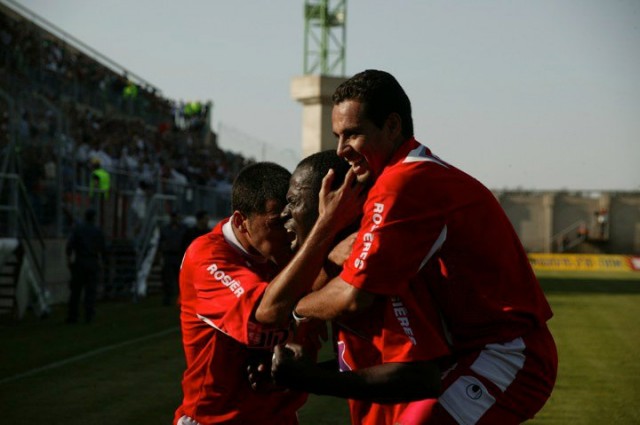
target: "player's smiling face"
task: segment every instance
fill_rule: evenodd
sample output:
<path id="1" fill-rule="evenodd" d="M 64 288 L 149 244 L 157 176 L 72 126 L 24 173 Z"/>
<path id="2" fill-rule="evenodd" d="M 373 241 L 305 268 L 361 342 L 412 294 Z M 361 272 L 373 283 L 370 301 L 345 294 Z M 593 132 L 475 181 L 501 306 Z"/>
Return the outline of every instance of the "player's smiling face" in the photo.
<path id="1" fill-rule="evenodd" d="M 380 174 L 390 159 L 397 146 L 396 133 L 393 129 L 395 117 L 390 116 L 380 129 L 373 122 L 365 116 L 364 106 L 361 102 L 354 100 L 346 100 L 333 106 L 332 115 L 333 132 L 338 141 L 337 154 L 348 162 L 355 173 L 358 181 L 362 183 L 375 180 Z"/>

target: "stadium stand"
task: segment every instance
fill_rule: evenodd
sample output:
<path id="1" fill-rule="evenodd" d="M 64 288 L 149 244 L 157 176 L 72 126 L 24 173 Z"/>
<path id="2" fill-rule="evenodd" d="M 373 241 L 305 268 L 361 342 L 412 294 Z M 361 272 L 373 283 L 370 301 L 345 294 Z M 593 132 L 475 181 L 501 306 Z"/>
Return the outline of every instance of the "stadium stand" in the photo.
<path id="1" fill-rule="evenodd" d="M 145 295 L 147 286 L 146 277 L 139 274 L 140 267 L 154 254 L 154 229 L 174 210 L 187 218 L 199 209 L 207 210 L 214 219 L 226 216 L 230 208 L 230 184 L 238 170 L 251 161 L 218 147 L 216 134 L 210 129 L 211 102 L 194 101 L 184 102 L 165 98 L 159 89 L 49 23 L 12 3 L 0 5 L 0 146 L 2 150 L 0 193 L 3 207 L 2 236 L 18 239 L 19 250 L 37 233 L 40 245 L 49 240 L 63 240 L 88 207 L 98 209 L 98 221 L 108 237 L 112 255 L 104 279 L 104 286 L 127 294 Z M 16 295 L 20 288 L 8 289 L 3 286 L 17 285 L 17 277 L 13 282 L 0 284 L 0 296 L 10 300 L 2 309 L 21 315 L 24 310 Z M 31 267 L 44 261 L 46 247 L 29 255 Z M 13 226 L 27 209 L 33 213 L 24 225 Z M 142 181 L 148 188 L 143 194 L 138 191 Z M 43 288 L 47 285 L 40 280 L 33 287 Z M 142 204 L 145 215 L 136 217 Z M 43 289 L 40 299 L 48 296 Z M 44 263 L 37 272 L 43 274 Z M 27 227 L 35 229 L 27 235 Z"/>

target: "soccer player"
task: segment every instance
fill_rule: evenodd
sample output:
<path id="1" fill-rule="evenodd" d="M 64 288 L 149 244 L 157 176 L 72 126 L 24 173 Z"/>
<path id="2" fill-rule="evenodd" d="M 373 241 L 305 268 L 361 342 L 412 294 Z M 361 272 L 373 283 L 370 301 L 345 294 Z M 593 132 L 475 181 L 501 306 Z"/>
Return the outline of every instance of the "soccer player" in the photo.
<path id="1" fill-rule="evenodd" d="M 348 312 L 366 311 L 377 295 L 396 296 L 412 285 L 425 286 L 434 299 L 448 331 L 456 363 L 443 377 L 444 390 L 436 402 L 426 401 L 418 408 L 406 413 L 401 423 L 513 424 L 532 418 L 544 405 L 554 386 L 557 369 L 557 354 L 554 341 L 546 325 L 552 313 L 515 231 L 493 194 L 478 181 L 434 155 L 414 138 L 410 100 L 393 75 L 382 71 L 368 70 L 354 76 L 339 86 L 333 96 L 332 126 L 338 142 L 337 153 L 350 164 L 358 182 L 372 185 L 363 209 L 364 215 L 350 258 L 345 262 L 343 272 L 320 290 L 311 293 L 300 300 L 294 311 L 297 316 L 334 319 Z"/>
<path id="2" fill-rule="evenodd" d="M 281 166 L 270 163 L 259 163 L 243 168 L 233 185 L 232 194 L 233 215 L 217 224 L 212 231 L 194 240 L 185 253 L 180 274 L 181 325 L 186 364 L 182 382 L 183 402 L 174 415 L 174 424 L 186 425 L 273 423 L 288 425 L 297 423 L 296 412 L 306 399 L 306 394 L 294 391 L 254 392 L 245 374 L 248 365 L 270 359 L 274 345 L 291 339 L 289 321 L 292 303 L 282 297 L 277 286 L 272 290 L 270 281 L 277 280 L 294 300 L 299 298 L 297 291 L 307 290 L 310 285 L 293 286 L 287 279 L 274 279 L 278 270 L 291 259 L 290 243 L 280 214 L 286 202 L 290 173 Z M 362 203 L 358 196 L 341 196 L 343 191 L 332 192 L 334 202 L 325 203 L 326 220 L 340 226 L 341 220 L 352 221 L 359 213 L 334 215 L 343 208 L 358 210 Z M 295 335 L 296 340 L 311 343 L 314 339 L 303 331 Z M 291 276 L 298 276 L 294 267 Z"/>
<path id="3" fill-rule="evenodd" d="M 440 387 L 440 368 L 436 361 L 450 353 L 435 308 L 422 309 L 429 301 L 428 293 L 419 295 L 413 291 L 401 297 L 378 296 L 366 315 L 336 320 L 334 330 L 339 368 L 335 364 L 331 370 L 325 365 L 316 366 L 310 361 L 289 361 L 292 355 L 301 360 L 305 355 L 299 348 L 289 344 L 285 350 L 277 347 L 274 357 L 273 372 L 280 383 L 301 390 L 322 394 L 349 398 L 352 424 L 393 424 L 411 404 L 403 402 L 412 399 L 438 396 Z M 335 177 L 334 184 L 341 183 L 350 166 L 336 155 L 335 149 L 314 154 L 301 161 L 292 175 L 283 216 L 287 219 L 284 227 L 295 235 L 293 245 L 294 249 L 302 245 L 318 217 L 319 194 L 323 177 L 329 169 L 333 169 Z M 348 254 L 340 256 L 340 249 L 335 249 L 329 256 L 331 260 L 330 265 L 337 263 L 341 266 Z M 415 303 L 418 298 L 421 303 L 420 307 Z"/>

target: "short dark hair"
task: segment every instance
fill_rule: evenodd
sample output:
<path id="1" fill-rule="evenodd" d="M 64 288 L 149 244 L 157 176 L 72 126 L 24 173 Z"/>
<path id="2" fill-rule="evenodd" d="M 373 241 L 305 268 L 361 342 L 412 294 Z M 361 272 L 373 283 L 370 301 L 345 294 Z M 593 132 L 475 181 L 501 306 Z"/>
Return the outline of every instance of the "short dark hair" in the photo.
<path id="1" fill-rule="evenodd" d="M 341 186 L 350 167 L 346 161 L 338 156 L 336 149 L 332 149 L 315 153 L 308 156 L 299 163 L 296 168 L 309 167 L 313 170 L 311 177 L 312 179 L 309 183 L 313 193 L 318 194 L 321 188 L 323 178 L 328 173 L 329 169 L 333 169 L 335 174 L 331 189 L 334 190 Z"/>
<path id="2" fill-rule="evenodd" d="M 312 194 L 312 198 L 302 200 L 307 204 L 310 210 L 315 212 L 314 222 L 317 218 L 319 203 L 319 193 L 322 185 L 322 181 L 330 169 L 334 169 L 334 178 L 331 189 L 334 190 L 341 186 L 350 167 L 348 163 L 338 156 L 335 149 L 331 149 L 315 153 L 306 157 L 297 165 L 296 170 L 304 168 L 309 168 L 310 172 L 308 176 L 310 180 L 306 182 L 310 189 L 309 193 Z"/>
<path id="3" fill-rule="evenodd" d="M 374 70 L 366 70 L 355 75 L 338 86 L 332 97 L 333 104 L 337 105 L 347 100 L 355 100 L 364 104 L 363 112 L 366 118 L 370 119 L 378 128 L 382 128 L 385 121 L 391 113 L 398 113 L 401 119 L 402 127 L 402 135 L 406 138 L 413 137 L 414 133 L 410 101 L 404 90 L 395 78 L 390 74 L 384 71 Z"/>
<path id="4" fill-rule="evenodd" d="M 334 178 L 331 187 L 334 190 L 341 186 L 344 182 L 346 175 L 350 168 L 349 164 L 337 155 L 336 149 L 331 149 L 315 153 L 305 158 L 297 165 L 296 170 L 303 168 L 310 168 L 309 179 L 308 183 L 310 187 L 311 199 L 303 199 L 310 211 L 314 212 L 313 223 L 317 220 L 319 213 L 319 194 L 322 184 L 322 180 L 330 169 L 334 169 Z M 359 221 L 356 221 L 338 233 L 335 240 L 339 241 L 359 229 Z"/>
<path id="5" fill-rule="evenodd" d="M 232 208 L 247 216 L 266 213 L 266 204 L 270 199 L 279 202 L 283 207 L 286 203 L 286 195 L 288 190 L 291 173 L 283 167 L 277 164 L 269 162 L 259 162 L 247 166 L 240 171 L 233 184 L 232 191 Z"/>

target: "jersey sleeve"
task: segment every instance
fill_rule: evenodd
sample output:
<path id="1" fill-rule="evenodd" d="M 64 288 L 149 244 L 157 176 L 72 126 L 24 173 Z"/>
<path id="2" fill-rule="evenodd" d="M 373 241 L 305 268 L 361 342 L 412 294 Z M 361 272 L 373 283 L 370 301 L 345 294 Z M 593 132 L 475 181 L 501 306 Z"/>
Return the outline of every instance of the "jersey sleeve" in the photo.
<path id="1" fill-rule="evenodd" d="M 353 286 L 375 293 L 386 295 L 397 295 L 407 284 L 410 278 L 415 275 L 431 253 L 435 252 L 446 231 L 445 213 L 446 209 L 442 194 L 438 187 L 438 166 L 435 166 L 429 183 L 417 178 L 417 173 L 390 174 L 381 176 L 371 190 L 364 207 L 364 213 L 359 232 L 350 257 L 345 263 L 341 278 Z"/>
<path id="2" fill-rule="evenodd" d="M 218 247 L 212 255 L 202 255 L 207 249 L 189 249 L 183 261 L 182 278 L 191 280 L 195 293 L 195 313 L 202 320 L 243 344 L 256 348 L 262 348 L 261 344 L 267 346 L 266 335 L 269 328 L 258 323 L 253 318 L 253 313 L 256 306 L 263 294 L 267 284 L 261 276 L 249 268 L 244 259 L 233 250 Z M 197 244 L 191 248 L 198 248 Z"/>

